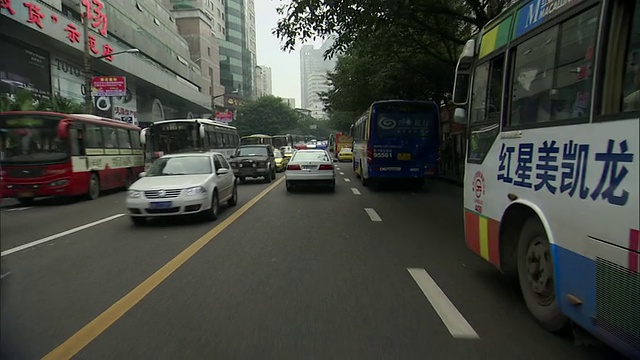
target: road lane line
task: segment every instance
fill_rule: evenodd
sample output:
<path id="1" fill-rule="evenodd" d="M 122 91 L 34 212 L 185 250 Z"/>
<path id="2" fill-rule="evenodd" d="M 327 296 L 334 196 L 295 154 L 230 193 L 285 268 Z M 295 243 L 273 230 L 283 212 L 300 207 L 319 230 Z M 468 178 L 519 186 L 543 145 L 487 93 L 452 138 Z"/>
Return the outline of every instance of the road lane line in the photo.
<path id="1" fill-rule="evenodd" d="M 348 178 L 344 178 L 344 181 L 346 182 L 350 182 L 352 181 Z"/>
<path id="2" fill-rule="evenodd" d="M 352 191 L 354 195 L 361 195 L 360 191 L 356 188 L 351 188 L 351 192 Z"/>
<path id="3" fill-rule="evenodd" d="M 3 211 L 9 212 L 18 211 L 22 211 L 27 210 L 33 208 L 31 207 L 21 207 L 17 208 L 11 208 Z"/>
<path id="4" fill-rule="evenodd" d="M 138 303 L 180 267 L 212 240 L 238 219 L 271 191 L 285 180 L 285 177 L 281 177 L 212 229 L 194 242 L 119 300 L 69 338 L 41 359 L 45 360 L 70 359 L 95 339 Z"/>
<path id="5" fill-rule="evenodd" d="M 373 208 L 364 208 L 365 211 L 373 222 L 382 222 L 382 220 L 381 218 Z"/>
<path id="6" fill-rule="evenodd" d="M 3 257 L 41 244 L 75 233 L 97 225 L 113 220 L 126 215 L 127 214 L 118 214 L 90 223 L 56 234 L 25 244 L 0 252 L 0 257 Z"/>
<path id="7" fill-rule="evenodd" d="M 454 338 L 465 339 L 479 339 L 479 336 L 463 316 L 457 309 L 428 273 L 423 268 L 406 268 L 429 301 L 451 334 Z"/>
<path id="8" fill-rule="evenodd" d="M 343 172 L 339 172 L 340 175 L 345 175 L 345 173 Z"/>

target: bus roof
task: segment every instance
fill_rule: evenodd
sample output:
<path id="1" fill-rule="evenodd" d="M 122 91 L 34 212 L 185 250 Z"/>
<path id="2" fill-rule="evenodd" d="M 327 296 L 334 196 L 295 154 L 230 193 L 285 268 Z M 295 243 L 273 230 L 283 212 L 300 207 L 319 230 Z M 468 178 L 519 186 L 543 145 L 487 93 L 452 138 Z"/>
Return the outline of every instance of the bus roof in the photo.
<path id="1" fill-rule="evenodd" d="M 105 118 L 90 114 L 69 114 L 56 112 L 38 111 L 9 111 L 0 113 L 1 116 L 10 115 L 29 115 L 52 116 L 57 116 L 61 118 L 97 124 L 106 125 L 110 125 L 119 127 L 123 128 L 140 130 L 140 127 L 121 121 L 113 119 Z"/>
<path id="2" fill-rule="evenodd" d="M 251 135 L 244 136 L 241 138 L 261 137 L 267 137 L 271 138 L 272 137 L 271 135 L 259 134 L 255 134 Z"/>
<path id="3" fill-rule="evenodd" d="M 372 105 L 380 104 L 385 103 L 431 103 L 435 104 L 435 101 L 431 100 L 412 100 L 394 99 L 391 99 L 387 100 L 378 100 L 373 102 Z"/>
<path id="4" fill-rule="evenodd" d="M 210 119 L 202 118 L 193 118 L 191 119 L 175 119 L 156 121 L 151 124 L 154 125 L 179 122 L 186 122 L 191 123 L 195 122 L 225 127 L 229 129 L 235 130 L 237 128 L 235 127 L 222 122 L 215 121 Z"/>

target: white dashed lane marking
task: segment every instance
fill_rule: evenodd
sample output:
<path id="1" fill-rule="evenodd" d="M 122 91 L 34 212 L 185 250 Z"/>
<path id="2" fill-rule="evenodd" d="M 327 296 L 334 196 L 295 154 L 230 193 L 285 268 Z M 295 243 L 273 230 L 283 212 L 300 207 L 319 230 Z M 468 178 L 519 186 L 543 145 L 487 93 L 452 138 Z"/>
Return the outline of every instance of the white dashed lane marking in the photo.
<path id="1" fill-rule="evenodd" d="M 419 268 L 406 268 L 424 294 L 451 334 L 454 338 L 463 339 L 479 339 L 479 336 L 463 316 L 453 304 L 425 269 Z"/>
<path id="2" fill-rule="evenodd" d="M 373 208 L 364 208 L 365 211 L 373 222 L 382 222 L 382 219 Z"/>
<path id="3" fill-rule="evenodd" d="M 344 178 L 345 183 L 346 182 L 350 182 L 351 180 L 348 178 Z"/>
<path id="4" fill-rule="evenodd" d="M 361 195 L 360 191 L 356 188 L 351 188 L 352 193 L 355 195 Z"/>

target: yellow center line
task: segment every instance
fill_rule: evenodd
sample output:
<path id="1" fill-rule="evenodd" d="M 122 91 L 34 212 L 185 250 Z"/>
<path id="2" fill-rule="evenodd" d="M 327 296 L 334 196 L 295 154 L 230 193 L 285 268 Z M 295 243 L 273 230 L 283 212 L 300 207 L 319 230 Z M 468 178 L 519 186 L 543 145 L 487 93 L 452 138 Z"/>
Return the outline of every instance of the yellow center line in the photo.
<path id="1" fill-rule="evenodd" d="M 52 351 L 43 357 L 43 360 L 62 359 L 70 359 L 112 325 L 180 267 L 207 244 L 234 222 L 283 181 L 286 177 L 282 177 L 260 193 L 231 215 L 193 243 L 127 294 Z"/>

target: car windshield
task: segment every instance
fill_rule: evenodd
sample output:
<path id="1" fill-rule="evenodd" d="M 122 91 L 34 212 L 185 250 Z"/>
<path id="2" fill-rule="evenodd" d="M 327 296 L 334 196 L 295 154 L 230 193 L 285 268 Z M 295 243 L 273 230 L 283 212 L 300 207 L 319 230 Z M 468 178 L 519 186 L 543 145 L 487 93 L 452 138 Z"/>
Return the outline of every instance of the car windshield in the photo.
<path id="1" fill-rule="evenodd" d="M 238 148 L 235 155 L 238 156 L 242 157 L 259 156 L 268 156 L 268 152 L 266 147 L 259 146 L 261 147 L 246 147 Z"/>
<path id="2" fill-rule="evenodd" d="M 278 150 L 274 150 L 274 157 L 277 158 L 283 158 L 283 157 L 282 153 Z"/>
<path id="3" fill-rule="evenodd" d="M 0 160 L 4 163 L 42 163 L 62 161 L 69 157 L 69 150 L 66 141 L 58 137 L 57 127 L 61 118 L 57 117 L 36 115 L 2 115 L 0 118 Z"/>
<path id="4" fill-rule="evenodd" d="M 350 148 L 344 148 L 339 152 L 348 153 L 352 151 L 352 149 Z"/>
<path id="5" fill-rule="evenodd" d="M 293 161 L 324 161 L 329 162 L 330 160 L 326 152 L 322 151 L 304 151 L 304 150 L 296 153 L 294 157 Z"/>
<path id="6" fill-rule="evenodd" d="M 180 156 L 178 157 L 162 157 L 153 162 L 148 171 L 146 176 L 158 176 L 179 175 L 212 174 L 212 169 L 211 162 L 208 156 Z"/>

